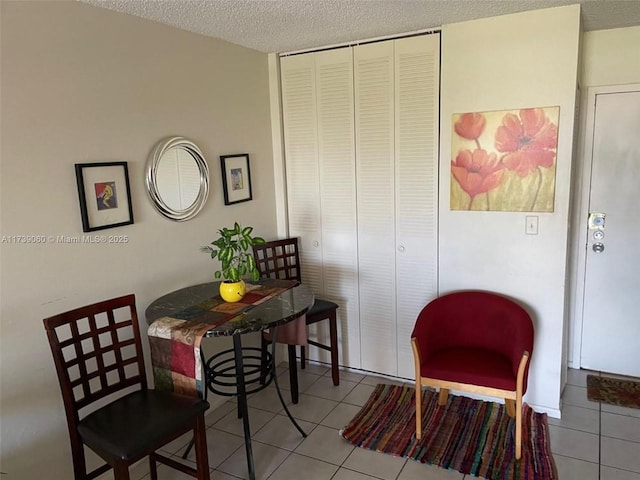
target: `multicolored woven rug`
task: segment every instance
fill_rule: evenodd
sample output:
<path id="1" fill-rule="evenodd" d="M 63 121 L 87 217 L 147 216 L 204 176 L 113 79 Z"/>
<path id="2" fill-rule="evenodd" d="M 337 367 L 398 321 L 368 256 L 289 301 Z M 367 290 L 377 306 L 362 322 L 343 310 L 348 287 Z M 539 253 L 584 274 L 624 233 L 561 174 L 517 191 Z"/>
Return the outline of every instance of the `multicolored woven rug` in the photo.
<path id="1" fill-rule="evenodd" d="M 640 409 L 640 382 L 635 381 L 588 375 L 587 378 L 587 398 L 592 401 L 601 402 L 620 406 Z"/>
<path id="2" fill-rule="evenodd" d="M 507 416 L 504 405 L 451 395 L 446 406 L 440 408 L 437 403 L 437 393 L 430 390 L 424 391 L 423 433 L 421 441 L 415 440 L 415 407 L 414 388 L 383 384 L 378 384 L 365 405 L 341 432 L 342 437 L 357 446 L 434 465 L 468 474 L 493 480 L 556 480 L 558 476 L 551 452 L 546 414 L 538 414 L 525 404 L 523 414 L 523 436 L 522 459 L 515 461 L 515 422 Z"/>

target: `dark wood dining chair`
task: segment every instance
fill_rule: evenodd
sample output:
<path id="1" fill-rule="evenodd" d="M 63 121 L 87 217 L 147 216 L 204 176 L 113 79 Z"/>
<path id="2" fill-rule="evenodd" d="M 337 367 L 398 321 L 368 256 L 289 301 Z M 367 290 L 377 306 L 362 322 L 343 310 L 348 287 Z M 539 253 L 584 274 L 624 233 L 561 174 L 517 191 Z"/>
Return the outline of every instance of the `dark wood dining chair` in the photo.
<path id="1" fill-rule="evenodd" d="M 262 277 L 303 281 L 302 277 L 298 246 L 298 238 L 289 238 L 267 242 L 262 245 L 253 245 L 253 252 L 257 267 Z M 316 298 L 314 304 L 306 314 L 306 326 L 325 320 L 329 322 L 330 340 L 329 346 L 309 339 L 308 344 L 330 352 L 331 359 L 332 381 L 335 386 L 339 385 L 338 347 L 336 311 L 338 307 L 336 303 Z M 296 358 L 295 345 L 288 345 L 289 370 L 292 398 L 293 404 L 298 402 Z M 301 352 L 300 356 L 302 369 L 306 368 L 306 355 L 305 346 L 300 346 Z M 263 336 L 262 349 L 266 349 L 267 343 Z"/>
<path id="2" fill-rule="evenodd" d="M 129 480 L 129 466 L 145 456 L 149 457 L 150 479 L 157 480 L 156 461 L 169 466 L 200 480 L 210 480 L 204 414 L 209 407 L 208 402 L 201 399 L 148 388 L 134 295 L 128 295 L 78 308 L 43 320 L 54 359 L 63 400 L 68 425 L 75 480 L 92 480 L 113 467 L 115 480 Z M 195 435 L 196 469 L 157 453 L 159 448 L 188 432 Z M 87 471 L 84 449 L 85 445 L 101 457 L 106 463 L 90 472 Z"/>

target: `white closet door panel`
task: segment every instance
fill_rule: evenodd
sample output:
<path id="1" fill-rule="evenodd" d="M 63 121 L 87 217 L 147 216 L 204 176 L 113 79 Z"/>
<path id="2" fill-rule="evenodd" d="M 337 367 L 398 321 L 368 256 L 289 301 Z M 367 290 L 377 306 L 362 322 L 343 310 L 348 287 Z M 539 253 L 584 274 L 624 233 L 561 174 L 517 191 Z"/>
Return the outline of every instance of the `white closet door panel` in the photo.
<path id="1" fill-rule="evenodd" d="M 319 247 L 321 227 L 320 218 L 320 176 L 319 172 L 316 104 L 315 62 L 313 54 L 308 54 L 281 58 L 281 73 L 285 147 L 286 161 L 287 190 L 290 236 L 300 237 L 300 242 L 303 282 L 308 284 L 316 294 L 322 293 L 322 251 Z"/>
<path id="2" fill-rule="evenodd" d="M 397 301 L 397 342 L 398 376 L 414 378 L 413 356 L 410 345 L 410 335 L 420 310 L 437 295 L 437 202 L 439 63 L 439 35 L 425 35 L 395 41 L 395 66 L 396 100 L 395 107 L 396 179 Z"/>
<path id="3" fill-rule="evenodd" d="M 426 303 L 437 295 L 437 186 L 439 54 L 439 35 L 428 35 L 361 46 L 281 58 L 283 105 L 290 228 L 291 235 L 300 236 L 303 280 L 311 286 L 316 294 L 339 303 L 341 364 L 404 377 L 413 377 L 413 361 L 410 345 L 410 335 L 418 313 Z M 311 336 L 325 341 L 327 332 L 320 325 L 311 327 Z"/>
<path id="4" fill-rule="evenodd" d="M 316 79 L 321 213 L 324 298 L 339 303 L 338 314 L 341 328 L 342 363 L 354 367 L 360 367 L 360 348 L 358 314 L 357 251 L 355 172 L 353 77 L 352 50 L 347 48 L 316 53 Z M 316 333 L 324 337 L 319 340 L 328 343 L 328 329 Z M 328 355 L 322 351 L 327 360 Z"/>
<path id="5" fill-rule="evenodd" d="M 357 171 L 358 235 L 358 264 L 360 295 L 360 315 L 362 368 L 391 375 L 397 375 L 395 301 L 395 253 L 394 150 L 394 79 L 393 42 L 389 41 L 354 47 L 356 147 Z"/>

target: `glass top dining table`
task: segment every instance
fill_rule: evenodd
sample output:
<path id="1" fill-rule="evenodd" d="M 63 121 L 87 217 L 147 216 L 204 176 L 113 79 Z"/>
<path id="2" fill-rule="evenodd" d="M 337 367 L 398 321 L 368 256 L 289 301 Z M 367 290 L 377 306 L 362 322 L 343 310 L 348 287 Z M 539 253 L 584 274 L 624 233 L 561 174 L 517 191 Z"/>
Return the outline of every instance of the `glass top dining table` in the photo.
<path id="1" fill-rule="evenodd" d="M 202 362 L 206 387 L 205 398 L 207 390 L 217 394 L 230 395 L 217 389 L 215 385 L 224 385 L 232 388 L 238 404 L 238 414 L 242 418 L 249 480 L 255 480 L 256 476 L 252 450 L 247 394 L 263 389 L 273 380 L 284 411 L 302 436 L 306 438 L 306 434 L 290 413 L 278 385 L 275 366 L 277 334 L 278 327 L 299 318 L 309 310 L 315 301 L 311 289 L 301 283 L 291 287 L 291 282 L 287 280 L 262 279 L 249 285 L 258 285 L 264 289 L 287 289 L 256 303 L 237 306 L 238 310 L 220 324 L 220 307 L 234 310 L 234 306 L 225 306 L 219 295 L 219 282 L 212 282 L 186 287 L 167 294 L 152 302 L 145 312 L 147 323 L 151 324 L 156 320 L 179 314 L 184 319 L 188 318 L 191 312 L 200 321 L 211 321 L 212 326 L 203 337 L 216 337 L 233 336 L 233 348 L 219 353 Z M 259 357 L 251 352 L 257 349 L 242 346 L 242 338 L 244 334 L 262 331 L 270 328 L 272 332 L 271 352 L 266 358 L 262 352 Z M 267 359 L 269 375 L 265 380 L 263 364 L 251 364 L 257 359 L 263 362 Z M 261 385 L 251 391 L 249 384 L 254 384 L 259 380 Z M 247 376 L 251 377 L 256 371 L 259 376 L 250 380 Z M 190 447 L 183 454 L 184 459 L 188 454 Z"/>
<path id="2" fill-rule="evenodd" d="M 311 290 L 303 284 L 299 284 L 273 297 L 269 298 L 263 302 L 255 305 L 250 305 L 240 311 L 228 321 L 220 325 L 213 327 L 207 332 L 206 337 L 214 337 L 248 333 L 267 329 L 282 325 L 303 315 L 314 304 L 314 296 Z M 218 300 L 223 302 L 219 297 L 219 281 L 215 281 L 186 287 L 164 295 L 151 303 L 145 312 L 147 323 L 150 324 L 157 319 L 183 311 L 205 302 Z M 288 284 L 289 280 L 261 279 L 255 282 L 248 282 L 249 285 L 258 285 L 268 288 L 284 287 Z M 206 320 L 206 316 L 199 319 Z"/>

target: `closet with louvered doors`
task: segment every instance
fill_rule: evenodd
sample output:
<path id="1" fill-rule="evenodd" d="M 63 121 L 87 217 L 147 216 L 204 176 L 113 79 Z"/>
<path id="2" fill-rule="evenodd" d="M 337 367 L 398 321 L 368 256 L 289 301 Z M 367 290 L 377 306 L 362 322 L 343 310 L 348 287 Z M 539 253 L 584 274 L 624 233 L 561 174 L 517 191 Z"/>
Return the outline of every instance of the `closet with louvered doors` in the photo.
<path id="1" fill-rule="evenodd" d="M 344 48 L 281 58 L 281 81 L 285 150 L 289 228 L 290 236 L 299 237 L 300 256 L 303 282 L 311 286 L 316 296 L 339 304 L 338 312 L 340 364 L 360 368 L 360 358 L 357 271 L 357 247 L 353 83 L 352 49 Z M 322 322 L 309 326 L 309 338 L 328 345 L 328 327 Z M 329 362 L 328 353 L 311 347 L 308 353 L 310 358 Z"/>
<path id="2" fill-rule="evenodd" d="M 421 308 L 436 295 L 437 269 L 437 200 L 439 61 L 439 34 L 431 34 L 281 58 L 282 94 L 290 235 L 301 237 L 303 249 L 303 280 L 311 285 L 316 294 L 339 304 L 341 365 L 402 377 L 413 377 L 413 362 L 409 340 L 411 329 Z M 313 335 L 327 334 L 318 330 Z"/>

